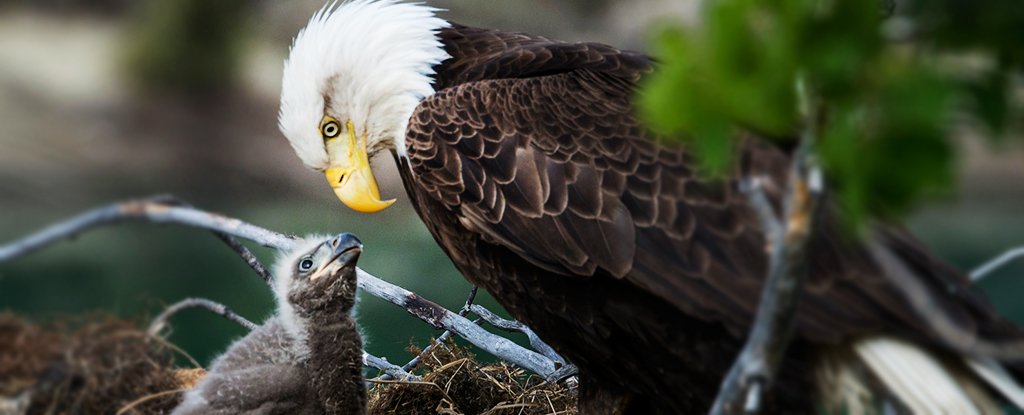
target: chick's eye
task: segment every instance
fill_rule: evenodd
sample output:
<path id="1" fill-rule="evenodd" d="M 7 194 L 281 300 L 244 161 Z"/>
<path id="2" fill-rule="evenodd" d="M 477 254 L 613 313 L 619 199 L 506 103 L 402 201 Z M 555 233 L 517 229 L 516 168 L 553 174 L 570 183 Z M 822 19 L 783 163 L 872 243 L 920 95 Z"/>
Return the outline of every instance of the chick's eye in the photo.
<path id="1" fill-rule="evenodd" d="M 331 121 L 324 124 L 321 129 L 322 133 L 325 138 L 334 138 L 338 136 L 340 132 L 340 127 L 338 123 L 333 121 Z"/>
<path id="2" fill-rule="evenodd" d="M 310 271 L 313 267 L 314 263 L 312 259 L 308 257 L 301 259 L 298 266 L 299 267 L 299 271 L 304 272 Z"/>

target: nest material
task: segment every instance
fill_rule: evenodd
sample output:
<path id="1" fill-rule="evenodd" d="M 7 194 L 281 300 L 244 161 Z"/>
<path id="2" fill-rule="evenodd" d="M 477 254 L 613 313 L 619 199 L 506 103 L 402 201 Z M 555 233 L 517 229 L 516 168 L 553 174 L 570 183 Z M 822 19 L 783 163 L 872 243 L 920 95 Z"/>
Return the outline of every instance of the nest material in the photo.
<path id="1" fill-rule="evenodd" d="M 107 316 L 92 316 L 71 321 L 66 320 L 42 326 L 31 323 L 12 314 L 0 314 L 0 402 L 9 404 L 10 413 L 43 414 L 153 414 L 167 413 L 179 402 L 181 385 L 170 347 L 161 341 L 150 337 L 133 323 Z"/>
<path id="2" fill-rule="evenodd" d="M 10 313 L 0 313 L 0 414 L 168 414 L 179 402 L 183 391 L 192 386 L 206 374 L 202 369 L 179 369 L 175 367 L 172 348 L 161 340 L 150 337 L 134 323 L 107 316 L 96 315 L 42 325 L 31 323 Z M 505 363 L 482 365 L 465 349 L 449 341 L 426 354 L 417 370 L 424 378 L 419 382 L 392 382 L 378 384 L 370 393 L 370 414 L 507 415 L 576 415 L 576 392 L 561 384 L 549 383 Z"/>
<path id="3" fill-rule="evenodd" d="M 475 356 L 452 342 L 448 342 L 432 350 L 423 357 L 420 369 L 423 373 L 423 380 L 419 382 L 380 382 L 370 393 L 369 414 L 454 415 L 482 414 L 487 415 L 576 415 L 577 395 L 563 384 L 547 383 L 535 376 L 527 376 L 523 370 L 504 363 L 482 365 L 476 361 Z"/>

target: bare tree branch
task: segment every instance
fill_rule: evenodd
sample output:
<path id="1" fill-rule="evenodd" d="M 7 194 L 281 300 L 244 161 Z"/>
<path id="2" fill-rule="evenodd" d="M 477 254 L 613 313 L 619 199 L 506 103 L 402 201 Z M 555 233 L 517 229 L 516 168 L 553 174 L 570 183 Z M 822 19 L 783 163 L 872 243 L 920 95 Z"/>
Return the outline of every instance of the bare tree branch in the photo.
<path id="1" fill-rule="evenodd" d="M 453 334 L 450 330 L 445 330 L 442 334 L 435 339 L 416 356 L 404 365 L 402 367 L 403 370 L 410 371 L 420 364 L 422 357 L 426 355 L 439 345 L 447 341 Z M 474 302 L 478 291 L 478 287 L 473 286 L 463 306 L 458 313 L 459 315 L 464 317 L 469 313 L 470 309 Z M 383 380 L 390 380 L 386 375 Z"/>
<path id="2" fill-rule="evenodd" d="M 23 256 L 65 239 L 70 239 L 94 228 L 131 221 L 184 225 L 208 230 L 253 241 L 264 246 L 280 250 L 288 250 L 294 246 L 295 238 L 235 219 L 195 209 L 169 197 L 161 197 L 118 203 L 92 210 L 44 229 L 27 237 L 0 247 L 0 262 L 6 262 Z M 379 279 L 361 269 L 357 269 L 359 286 L 363 291 L 401 307 L 411 314 L 439 329 L 449 330 L 489 353 L 545 377 L 555 372 L 558 365 L 551 359 L 539 353 L 524 348 L 507 339 L 488 332 L 471 321 L 407 290 Z"/>
<path id="3" fill-rule="evenodd" d="M 360 287 L 368 293 L 404 308 L 409 313 L 439 329 L 447 329 L 485 351 L 491 354 L 545 377 L 557 370 L 555 362 L 541 354 L 524 348 L 507 339 L 490 333 L 469 320 L 401 287 L 386 282 L 367 273 L 361 269 L 357 269 Z"/>
<path id="4" fill-rule="evenodd" d="M 786 225 L 766 223 L 764 229 L 777 231 L 765 233 L 771 249 L 769 272 L 761 297 L 756 319 L 752 327 L 750 335 L 736 362 L 724 380 L 711 413 L 716 414 L 757 413 L 761 406 L 761 396 L 772 382 L 792 334 L 802 282 L 806 272 L 806 243 L 813 230 L 823 190 L 820 170 L 804 161 L 797 163 L 787 195 Z M 747 192 L 756 195 L 749 198 L 754 209 L 760 212 L 763 220 L 776 221 L 766 198 L 756 196 L 762 189 L 755 184 Z"/>
<path id="5" fill-rule="evenodd" d="M 271 276 L 267 269 L 259 260 L 254 253 L 241 243 L 238 239 L 231 235 L 223 232 L 215 231 L 211 231 L 217 238 L 226 244 L 244 260 L 248 266 L 268 284 L 271 282 Z M 147 199 L 149 202 L 165 204 L 171 206 L 185 207 L 194 208 L 191 204 L 173 195 L 159 195 Z"/>
<path id="6" fill-rule="evenodd" d="M 218 232 L 213 232 L 217 237 L 224 242 L 243 259 L 246 263 L 265 283 L 269 284 L 273 281 L 271 274 L 255 255 L 255 254 L 233 236 Z"/>
<path id="7" fill-rule="evenodd" d="M 813 233 L 819 215 L 824 187 L 822 173 L 814 157 L 814 149 L 821 122 L 820 108 L 809 100 L 803 82 L 797 82 L 801 111 L 807 121 L 800 145 L 793 158 L 789 181 L 784 198 L 784 223 L 777 218 L 758 180 L 750 180 L 740 186 L 761 221 L 770 252 L 768 273 L 750 334 L 737 359 L 723 381 L 711 411 L 712 414 L 750 414 L 759 412 L 762 405 L 762 395 L 770 387 L 790 341 L 794 329 L 799 300 L 807 265 L 806 254 L 807 242 Z"/>
<path id="8" fill-rule="evenodd" d="M 256 242 L 264 246 L 285 251 L 294 245 L 294 238 L 249 224 L 239 220 L 201 211 L 186 206 L 174 206 L 161 201 L 167 197 L 154 198 L 117 203 L 92 210 L 67 220 L 48 227 L 27 237 L 0 247 L 0 262 L 7 262 L 34 252 L 42 248 L 65 239 L 71 239 L 94 228 L 130 221 L 183 225 L 215 231 Z"/>
<path id="9" fill-rule="evenodd" d="M 472 305 L 470 308 L 471 311 L 493 326 L 506 331 L 522 333 L 526 335 L 533 349 L 543 354 L 554 361 L 562 365 L 566 364 L 563 358 L 547 344 L 531 329 L 527 326 L 517 321 L 504 319 L 483 307 L 478 305 Z"/>
<path id="10" fill-rule="evenodd" d="M 147 333 L 152 336 L 156 336 L 167 326 L 167 322 L 173 317 L 182 311 L 192 308 L 202 308 L 240 325 L 250 331 L 256 329 L 258 325 L 237 314 L 227 306 L 207 299 L 197 298 L 187 298 L 176 303 L 168 307 L 155 318 L 153 320 L 148 328 Z"/>
<path id="11" fill-rule="evenodd" d="M 417 381 L 422 380 L 417 376 L 409 373 L 403 368 L 389 362 L 384 358 L 378 357 L 364 352 L 363 356 L 364 366 L 374 368 L 383 371 L 389 379 L 380 378 L 384 380 Z"/>
<path id="12" fill-rule="evenodd" d="M 1024 246 L 1020 246 L 1006 251 L 973 270 L 970 275 L 972 281 L 977 282 L 984 278 L 991 273 L 1004 266 L 1013 260 L 1024 257 Z"/>

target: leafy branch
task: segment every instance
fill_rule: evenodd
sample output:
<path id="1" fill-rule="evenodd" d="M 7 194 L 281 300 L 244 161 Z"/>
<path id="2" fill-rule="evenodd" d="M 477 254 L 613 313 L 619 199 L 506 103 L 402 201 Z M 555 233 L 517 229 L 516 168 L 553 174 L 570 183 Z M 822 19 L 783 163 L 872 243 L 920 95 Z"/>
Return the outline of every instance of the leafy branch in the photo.
<path id="1" fill-rule="evenodd" d="M 665 26 L 651 47 L 659 61 L 655 73 L 646 79 L 638 97 L 642 113 L 653 129 L 668 140 L 685 141 L 705 170 L 722 175 L 734 170 L 739 138 L 752 134 L 795 150 L 782 219 L 773 211 L 756 178 L 742 178 L 741 186 L 760 221 L 770 248 L 768 275 L 748 341 L 722 385 L 712 413 L 757 413 L 789 339 L 804 271 L 806 239 L 812 232 L 825 182 L 850 229 L 865 231 L 871 217 L 890 218 L 904 214 L 926 198 L 949 194 L 954 184 L 956 134 L 966 127 L 986 132 L 986 137 L 1024 136 L 1024 95 L 1020 94 L 1024 44 L 1017 40 L 1024 21 L 1024 10 L 1017 0 L 993 0 L 982 5 L 958 0 L 918 1 L 897 9 L 894 1 L 869 2 L 854 0 L 723 0 L 705 3 L 697 26 Z M 928 324 L 954 348 L 975 355 L 1014 359 L 1024 357 L 1017 343 L 991 344 L 973 337 L 930 302 L 928 292 L 897 259 L 875 248 L 873 257 Z M 1024 252 L 1008 253 L 975 271 L 976 279 Z"/>

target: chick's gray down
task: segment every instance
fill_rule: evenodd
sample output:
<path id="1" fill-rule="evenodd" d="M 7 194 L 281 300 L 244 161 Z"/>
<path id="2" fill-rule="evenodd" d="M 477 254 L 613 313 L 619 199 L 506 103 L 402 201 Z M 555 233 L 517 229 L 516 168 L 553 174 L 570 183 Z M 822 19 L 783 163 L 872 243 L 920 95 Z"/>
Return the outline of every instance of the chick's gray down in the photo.
<path id="1" fill-rule="evenodd" d="M 356 265 L 362 246 L 357 238 L 349 234 L 342 234 L 332 238 L 310 237 L 300 242 L 294 250 L 278 260 L 274 270 L 274 291 L 278 307 L 276 314 L 246 336 L 232 344 L 224 354 L 215 359 L 206 377 L 192 390 L 187 392 L 183 401 L 174 411 L 172 415 L 215 414 L 366 414 L 366 390 L 362 370 L 362 342 L 351 314 L 356 294 Z"/>

